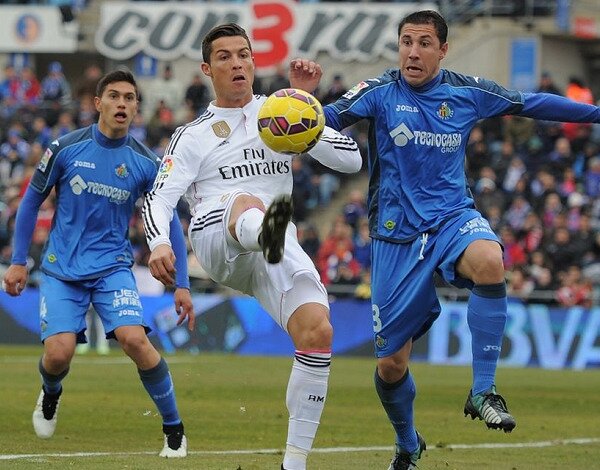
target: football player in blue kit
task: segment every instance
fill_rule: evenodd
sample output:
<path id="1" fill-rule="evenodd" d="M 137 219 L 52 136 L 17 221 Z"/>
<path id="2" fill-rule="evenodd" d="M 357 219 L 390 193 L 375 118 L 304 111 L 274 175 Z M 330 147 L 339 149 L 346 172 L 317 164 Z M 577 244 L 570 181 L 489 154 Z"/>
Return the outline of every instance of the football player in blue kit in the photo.
<path id="1" fill-rule="evenodd" d="M 365 118 L 370 121 L 368 148 L 369 188 L 368 209 L 372 248 L 372 305 L 376 357 L 375 387 L 396 433 L 396 453 L 389 469 L 413 469 L 426 444 L 414 428 L 413 407 L 416 389 L 408 367 L 412 344 L 429 329 L 441 311 L 434 284 L 434 272 L 455 286 L 470 288 L 467 318 L 472 337 L 473 381 L 464 409 L 465 416 L 482 419 L 488 427 L 509 432 L 517 425 L 502 396 L 495 391 L 495 376 L 507 314 L 507 298 L 501 245 L 496 235 L 476 208 L 465 178 L 465 150 L 471 130 L 480 119 L 508 114 L 553 121 L 600 122 L 600 110 L 596 106 L 580 104 L 556 95 L 510 91 L 491 81 L 440 69 L 440 63 L 448 51 L 447 23 L 436 11 L 420 11 L 408 15 L 398 26 L 399 68 L 389 70 L 379 77 L 360 82 L 337 101 L 325 107 L 327 125 L 339 131 Z"/>
<path id="2" fill-rule="evenodd" d="M 98 82 L 95 103 L 99 116 L 97 124 L 74 131 L 51 143 L 41 159 L 19 207 L 16 219 L 12 263 L 4 276 L 4 289 L 12 296 L 20 295 L 27 282 L 26 259 L 39 208 L 54 188 L 56 196 L 56 210 L 43 257 L 40 290 L 40 326 L 44 352 L 39 362 L 42 387 L 32 418 L 35 431 L 39 438 L 50 438 L 55 430 L 63 380 L 66 376 L 77 344 L 85 342 L 85 317 L 91 303 L 102 320 L 108 338 L 115 338 L 137 367 L 141 381 L 162 416 L 164 439 L 164 446 L 159 455 L 168 458 L 187 456 L 187 443 L 176 402 L 173 384 L 167 363 L 147 338 L 140 300 L 131 268 L 133 264 L 132 248 L 128 238 L 128 227 L 138 198 L 151 189 L 161 161 L 151 151 L 127 133 L 138 108 L 138 89 L 133 75 L 127 70 L 116 70 L 106 75 Z M 187 317 L 190 330 L 195 322 L 189 285 L 185 239 L 178 217 L 172 217 L 170 235 L 175 254 L 176 276 L 175 305 L 181 324 Z"/>

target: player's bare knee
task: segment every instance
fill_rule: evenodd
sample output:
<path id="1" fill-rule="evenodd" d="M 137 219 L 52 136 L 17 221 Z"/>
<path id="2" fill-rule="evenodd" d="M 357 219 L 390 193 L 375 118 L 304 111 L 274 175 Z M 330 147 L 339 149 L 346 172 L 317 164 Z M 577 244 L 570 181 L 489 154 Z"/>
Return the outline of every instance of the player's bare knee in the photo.
<path id="1" fill-rule="evenodd" d="M 68 368 L 72 359 L 74 353 L 65 348 L 51 348 L 53 349 L 46 350 L 44 354 L 44 361 L 43 359 L 44 368 L 50 373 L 54 374 L 58 374 Z"/>
<path id="2" fill-rule="evenodd" d="M 488 250 L 478 255 L 477 262 L 473 263 L 473 268 L 472 281 L 476 284 L 494 284 L 503 282 L 505 274 L 503 262 L 501 255 L 492 250 Z"/>
<path id="3" fill-rule="evenodd" d="M 377 362 L 378 373 L 381 379 L 389 383 L 394 383 L 401 379 L 406 373 L 408 369 L 409 363 L 407 359 L 406 360 L 400 357 L 394 356 L 379 358 Z"/>
<path id="4" fill-rule="evenodd" d="M 318 349 L 327 350 L 331 348 L 333 337 L 333 329 L 329 321 L 325 316 L 317 321 L 312 322 L 309 324 L 304 324 L 301 329 L 297 329 L 292 335 L 295 345 L 297 349 Z"/>
<path id="5" fill-rule="evenodd" d="M 124 352 L 130 357 L 135 358 L 142 354 L 148 346 L 148 340 L 145 335 L 137 334 L 127 334 L 123 335 L 119 338 L 119 342 Z"/>

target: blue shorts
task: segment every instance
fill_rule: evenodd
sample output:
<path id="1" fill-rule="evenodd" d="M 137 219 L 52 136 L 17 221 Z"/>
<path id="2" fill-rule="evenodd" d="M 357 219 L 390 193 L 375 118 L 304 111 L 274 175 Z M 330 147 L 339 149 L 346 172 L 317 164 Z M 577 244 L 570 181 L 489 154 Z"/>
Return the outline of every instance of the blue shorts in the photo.
<path id="1" fill-rule="evenodd" d="M 40 329 L 42 342 L 47 338 L 56 334 L 68 332 L 77 334 L 77 343 L 86 343 L 85 333 L 86 327 L 85 317 L 91 303 L 102 321 L 107 338 L 114 338 L 114 331 L 117 327 L 129 325 L 142 325 L 148 333 L 149 329 L 144 323 L 142 307 L 133 274 L 130 269 L 121 268 L 100 278 L 80 281 L 64 281 L 46 274 L 41 275 L 40 292 Z"/>
<path id="2" fill-rule="evenodd" d="M 423 237 L 407 243 L 392 243 L 382 240 L 374 239 L 372 245 L 372 305 L 375 351 L 377 357 L 385 357 L 395 354 L 411 337 L 414 341 L 427 332 L 440 313 L 441 308 L 434 285 L 434 271 L 448 282 L 460 288 L 473 288 L 473 282 L 458 276 L 455 269 L 457 261 L 472 241 L 482 239 L 500 242 L 486 220 L 475 210 L 469 210 L 447 221 L 439 229 L 427 235 L 427 243 L 423 246 Z"/>

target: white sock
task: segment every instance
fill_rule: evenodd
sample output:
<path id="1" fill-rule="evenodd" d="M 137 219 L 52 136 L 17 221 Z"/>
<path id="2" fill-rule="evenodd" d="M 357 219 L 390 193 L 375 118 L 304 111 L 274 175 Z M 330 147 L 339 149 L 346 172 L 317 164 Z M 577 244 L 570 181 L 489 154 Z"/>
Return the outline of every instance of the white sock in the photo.
<path id="1" fill-rule="evenodd" d="M 263 220 L 264 216 L 264 212 L 257 208 L 253 207 L 243 212 L 236 221 L 235 230 L 238 241 L 246 250 L 253 251 L 261 251 L 262 249 L 258 241 L 259 234 L 261 233 Z"/>
<path id="2" fill-rule="evenodd" d="M 312 447 L 324 406 L 327 392 L 331 357 L 331 352 L 296 351 L 295 357 L 287 389 L 286 402 L 289 413 L 289 422 L 286 452 L 284 456 L 283 467 L 288 470 L 306 470 L 306 458 Z"/>

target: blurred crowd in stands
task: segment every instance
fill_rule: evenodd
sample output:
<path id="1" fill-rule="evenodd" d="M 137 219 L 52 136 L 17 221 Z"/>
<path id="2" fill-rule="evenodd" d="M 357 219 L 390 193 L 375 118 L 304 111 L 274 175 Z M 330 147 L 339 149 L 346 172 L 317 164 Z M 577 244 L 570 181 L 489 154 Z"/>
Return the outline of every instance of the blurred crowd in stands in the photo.
<path id="1" fill-rule="evenodd" d="M 509 293 L 514 297 L 563 306 L 591 306 L 600 288 L 600 126 L 535 121 L 517 116 L 507 116 L 480 122 L 471 134 L 467 149 L 467 179 L 477 205 L 502 240 Z M 96 84 L 103 71 L 98 64 L 88 64 L 80 79 L 71 83 L 65 78 L 60 62 L 52 62 L 46 71 L 36 74 L 33 69 L 4 67 L 0 81 L 0 267 L 6 268 L 10 262 L 15 213 L 29 181 L 47 145 L 53 140 L 75 129 L 95 123 L 97 117 L 93 101 Z M 295 219 L 301 244 L 314 261 L 331 293 L 339 297 L 370 298 L 370 245 L 365 192 L 344 190 L 346 179 L 357 177 L 335 174 L 305 154 L 294 158 L 292 169 L 294 182 Z M 161 70 L 159 76 L 141 90 L 141 110 L 131 126 L 131 133 L 162 157 L 174 128 L 202 114 L 212 97 L 212 89 L 200 74 L 180 79 L 167 64 Z M 35 284 L 41 256 L 54 213 L 54 203 L 51 195 L 42 206 L 34 233 L 30 257 L 31 282 Z M 595 98 L 580 78 L 572 77 L 565 91 L 558 89 L 546 72 L 540 79 L 539 91 L 561 94 L 578 101 L 593 103 Z M 142 221 L 139 216 L 131 221 L 130 236 L 141 277 L 149 255 L 144 238 Z M 336 74 L 315 93 L 324 105 L 344 95 L 348 86 L 341 74 Z M 313 217 L 334 199 L 344 199 L 343 207 L 330 223 L 329 233 L 320 233 Z M 273 76 L 256 79 L 255 92 L 267 94 L 288 85 L 285 67 L 281 66 Z M 189 259 L 193 287 L 201 291 L 212 291 L 217 287 L 207 278 L 193 255 Z M 366 128 L 359 126 L 348 130 L 365 152 Z M 183 201 L 178 209 L 185 228 L 189 222 L 189 211 Z"/>

